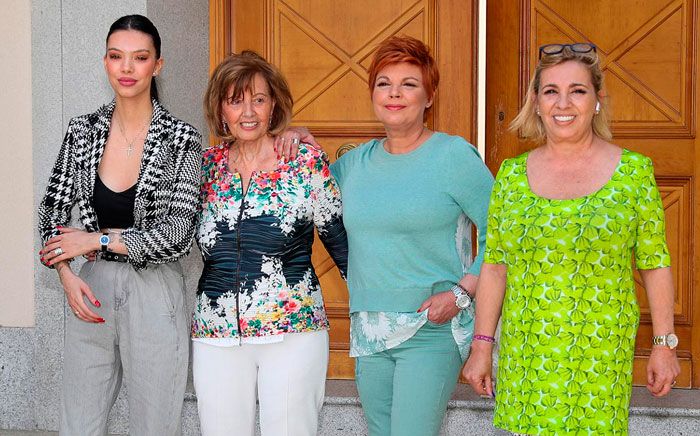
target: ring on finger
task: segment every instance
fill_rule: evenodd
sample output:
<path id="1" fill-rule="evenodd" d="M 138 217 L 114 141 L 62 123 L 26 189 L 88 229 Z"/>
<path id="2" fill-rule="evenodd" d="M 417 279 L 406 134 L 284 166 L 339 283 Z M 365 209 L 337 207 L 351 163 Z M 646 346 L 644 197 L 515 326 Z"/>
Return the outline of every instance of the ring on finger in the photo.
<path id="1" fill-rule="evenodd" d="M 292 139 L 291 143 L 294 145 L 299 145 L 300 141 L 300 139 L 296 137 Z"/>
<path id="2" fill-rule="evenodd" d="M 59 256 L 63 254 L 64 253 L 61 247 L 58 247 L 53 251 L 56 256 Z"/>
<path id="3" fill-rule="evenodd" d="M 674 379 L 671 383 L 671 386 L 675 386 L 677 382 L 678 381 Z"/>

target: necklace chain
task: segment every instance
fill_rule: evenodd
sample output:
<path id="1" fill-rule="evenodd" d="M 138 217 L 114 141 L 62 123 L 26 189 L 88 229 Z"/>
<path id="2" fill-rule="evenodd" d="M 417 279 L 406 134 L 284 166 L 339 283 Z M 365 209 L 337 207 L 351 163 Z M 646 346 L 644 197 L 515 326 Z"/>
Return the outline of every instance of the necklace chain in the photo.
<path id="1" fill-rule="evenodd" d="M 150 116 L 144 125 L 130 141 L 126 135 L 124 128 L 121 121 L 120 116 L 116 119 L 120 132 L 124 139 L 127 144 L 126 153 L 127 151 L 127 157 L 130 157 L 133 150 L 133 145 L 136 140 L 144 131 L 146 127 L 150 125 L 151 118 Z"/>

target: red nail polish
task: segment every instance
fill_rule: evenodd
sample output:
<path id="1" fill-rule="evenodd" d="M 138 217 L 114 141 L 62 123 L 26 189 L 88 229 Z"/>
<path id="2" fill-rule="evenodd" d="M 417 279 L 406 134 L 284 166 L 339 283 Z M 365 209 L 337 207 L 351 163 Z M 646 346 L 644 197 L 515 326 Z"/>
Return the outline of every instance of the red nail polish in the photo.
<path id="1" fill-rule="evenodd" d="M 100 304 L 99 300 L 95 300 L 95 306 L 97 307 L 101 307 L 101 302 Z"/>
<path id="2" fill-rule="evenodd" d="M 99 323 L 103 323 L 106 321 L 102 318 L 99 318 L 98 321 Z"/>

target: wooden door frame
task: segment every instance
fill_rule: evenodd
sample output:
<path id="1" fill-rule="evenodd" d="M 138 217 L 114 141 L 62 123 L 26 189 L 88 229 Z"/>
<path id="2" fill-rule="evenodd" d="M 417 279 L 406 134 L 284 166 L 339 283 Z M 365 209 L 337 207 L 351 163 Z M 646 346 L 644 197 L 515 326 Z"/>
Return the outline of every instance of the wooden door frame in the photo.
<path id="1" fill-rule="evenodd" d="M 209 68 L 210 75 L 215 68 L 231 51 L 231 43 L 228 30 L 231 22 L 231 0 L 209 0 L 209 39 L 210 45 L 209 53 L 210 57 Z"/>

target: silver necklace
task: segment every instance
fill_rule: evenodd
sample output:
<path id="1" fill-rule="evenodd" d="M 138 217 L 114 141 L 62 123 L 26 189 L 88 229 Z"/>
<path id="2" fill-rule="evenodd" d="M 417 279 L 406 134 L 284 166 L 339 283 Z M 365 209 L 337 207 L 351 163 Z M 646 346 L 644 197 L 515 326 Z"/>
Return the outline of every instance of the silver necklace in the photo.
<path id="1" fill-rule="evenodd" d="M 136 140 L 144 131 L 146 127 L 150 125 L 151 117 L 149 117 L 147 121 L 144 125 L 134 137 L 130 142 L 127 137 L 121 121 L 120 117 L 117 117 L 117 123 L 121 133 L 124 139 L 127 144 L 126 153 L 127 151 L 127 157 L 130 157 L 133 150 L 133 145 Z"/>

